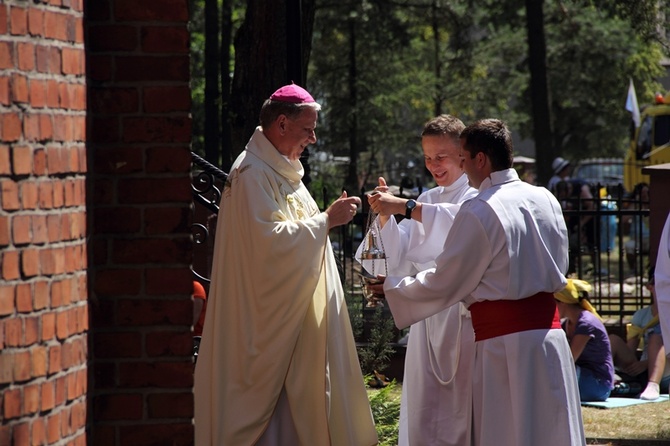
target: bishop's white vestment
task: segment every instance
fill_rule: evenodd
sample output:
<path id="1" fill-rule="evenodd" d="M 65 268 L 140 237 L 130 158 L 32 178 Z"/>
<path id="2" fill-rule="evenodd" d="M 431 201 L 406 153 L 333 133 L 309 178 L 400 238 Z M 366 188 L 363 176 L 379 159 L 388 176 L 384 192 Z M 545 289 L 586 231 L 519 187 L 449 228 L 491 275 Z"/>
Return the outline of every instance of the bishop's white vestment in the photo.
<path id="1" fill-rule="evenodd" d="M 328 216 L 320 211 L 301 180 L 304 171 L 299 161 L 289 161 L 278 152 L 258 127 L 246 147 L 233 165 L 223 191 L 217 226 L 212 274 L 207 311 L 195 374 L 195 445 L 200 446 L 371 446 L 378 442 L 356 351 L 341 283 L 328 236 Z"/>

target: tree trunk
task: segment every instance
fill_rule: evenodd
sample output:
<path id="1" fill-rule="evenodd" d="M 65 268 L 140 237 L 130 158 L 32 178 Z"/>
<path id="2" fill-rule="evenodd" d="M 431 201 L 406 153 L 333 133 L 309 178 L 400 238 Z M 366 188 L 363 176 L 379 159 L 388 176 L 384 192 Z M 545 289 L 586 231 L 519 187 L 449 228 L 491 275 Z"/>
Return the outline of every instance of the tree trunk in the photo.
<path id="1" fill-rule="evenodd" d="M 268 2 L 261 0 L 248 0 L 245 18 L 235 38 L 235 71 L 233 79 L 231 95 L 232 153 L 234 159 L 243 149 L 258 123 L 259 112 L 264 101 L 278 88 L 290 82 L 288 71 L 287 30 L 287 0 L 279 0 Z M 302 0 L 301 5 L 302 17 L 301 38 L 303 49 L 302 72 L 306 72 L 309 52 L 311 44 L 314 15 L 314 0 Z"/>
<path id="2" fill-rule="evenodd" d="M 229 171 L 232 163 L 231 142 L 231 123 L 230 118 L 232 110 L 230 106 L 231 96 L 230 64 L 231 60 L 231 53 L 230 48 L 232 41 L 232 21 L 233 1 L 222 1 L 221 28 L 221 55 L 220 60 L 221 84 L 221 167 L 225 172 Z"/>
<path id="3" fill-rule="evenodd" d="M 220 97 L 219 92 L 219 59 L 220 55 L 219 50 L 219 38 L 218 11 L 217 0 L 205 0 L 205 96 L 204 100 L 205 104 L 205 122 L 204 133 L 205 159 L 217 166 L 220 149 L 219 114 L 218 102 Z"/>
<path id="4" fill-rule="evenodd" d="M 536 150 L 536 163 L 538 184 L 546 184 L 551 176 L 551 163 L 556 155 L 553 143 L 553 133 L 546 63 L 546 46 L 544 32 L 543 0 L 526 0 L 526 5 L 528 40 L 529 68 L 531 76 L 530 87 L 533 121 L 533 133 Z"/>

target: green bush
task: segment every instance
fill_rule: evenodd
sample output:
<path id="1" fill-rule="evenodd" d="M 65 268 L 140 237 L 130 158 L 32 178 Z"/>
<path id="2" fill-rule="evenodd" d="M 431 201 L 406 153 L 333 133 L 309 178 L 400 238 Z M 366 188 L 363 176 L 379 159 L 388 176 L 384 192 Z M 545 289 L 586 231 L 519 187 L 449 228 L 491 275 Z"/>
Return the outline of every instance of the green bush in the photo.
<path id="1" fill-rule="evenodd" d="M 398 444 L 398 435 L 401 389 L 394 380 L 381 389 L 368 389 L 368 396 L 379 440 L 378 446 L 394 446 Z M 372 374 L 365 377 L 366 383 L 376 379 Z"/>

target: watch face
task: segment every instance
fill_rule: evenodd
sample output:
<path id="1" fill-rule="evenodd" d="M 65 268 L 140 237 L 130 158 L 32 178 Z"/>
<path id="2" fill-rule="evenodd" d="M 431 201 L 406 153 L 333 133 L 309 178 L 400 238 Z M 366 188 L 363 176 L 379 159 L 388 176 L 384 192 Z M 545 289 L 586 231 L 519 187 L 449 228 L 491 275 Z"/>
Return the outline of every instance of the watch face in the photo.
<path id="1" fill-rule="evenodd" d="M 406 202 L 406 207 L 405 218 L 411 219 L 412 210 L 414 209 L 416 205 L 416 201 L 411 199 Z"/>

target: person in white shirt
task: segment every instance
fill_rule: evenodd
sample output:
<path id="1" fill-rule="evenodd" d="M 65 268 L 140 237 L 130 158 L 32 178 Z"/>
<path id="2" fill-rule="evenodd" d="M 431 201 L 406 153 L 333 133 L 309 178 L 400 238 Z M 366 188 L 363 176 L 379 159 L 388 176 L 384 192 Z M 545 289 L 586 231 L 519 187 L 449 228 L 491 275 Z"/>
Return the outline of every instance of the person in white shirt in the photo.
<path id="1" fill-rule="evenodd" d="M 474 362 L 474 337 L 469 312 L 459 303 L 423 320 L 414 323 L 410 329 L 403 375 L 399 430 L 399 446 L 417 445 L 452 446 L 468 445 L 471 441 L 471 379 Z M 384 179 L 380 177 L 376 190 L 383 193 L 368 196 L 371 209 L 378 214 L 382 228 L 380 234 L 386 256 L 388 273 L 394 275 L 410 275 L 435 265 L 434 260 L 440 254 L 455 215 L 463 202 L 477 195 L 477 190 L 469 186 L 460 162 L 460 133 L 466 126 L 457 118 L 450 115 L 440 115 L 427 122 L 422 130 L 422 145 L 426 167 L 431 173 L 437 186 L 421 194 L 416 201 L 390 195 Z M 401 214 L 406 216 L 397 224 L 393 214 Z M 360 260 L 363 243 L 359 248 L 356 257 Z M 377 264 L 374 271 L 383 271 L 382 266 Z M 361 260 L 364 266 L 370 260 Z"/>
<path id="2" fill-rule="evenodd" d="M 413 277 L 388 276 L 384 284 L 385 295 L 398 328 L 403 328 L 435 314 L 462 301 L 470 309 L 475 335 L 475 361 L 473 379 L 473 445 L 478 446 L 573 446 L 586 444 L 575 370 L 567 338 L 561 326 L 553 293 L 562 290 L 567 283 L 568 251 L 567 230 L 559 203 L 547 189 L 522 182 L 512 167 L 513 151 L 511 133 L 502 120 L 484 119 L 469 125 L 461 134 L 463 167 L 472 186 L 479 188 L 479 195 L 461 206 L 435 267 L 418 273 Z"/>

